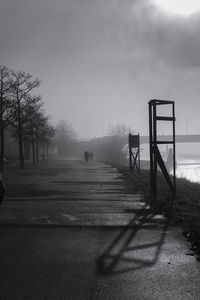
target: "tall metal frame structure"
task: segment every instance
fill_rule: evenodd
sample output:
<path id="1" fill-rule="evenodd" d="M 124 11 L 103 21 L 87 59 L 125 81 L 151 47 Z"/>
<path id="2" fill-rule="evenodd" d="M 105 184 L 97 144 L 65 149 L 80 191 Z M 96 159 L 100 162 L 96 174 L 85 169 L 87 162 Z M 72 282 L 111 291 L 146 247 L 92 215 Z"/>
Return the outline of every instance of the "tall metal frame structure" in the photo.
<path id="1" fill-rule="evenodd" d="M 140 138 L 139 134 L 137 135 L 133 135 L 129 133 L 129 166 L 131 171 L 133 171 L 135 169 L 139 171 L 140 171 Z M 134 154 L 133 150 L 135 147 L 136 151 Z"/>
<path id="2" fill-rule="evenodd" d="M 152 196 L 157 197 L 157 170 L 158 166 L 159 166 L 170 189 L 173 195 L 176 195 L 176 167 L 175 144 L 175 108 L 174 101 L 162 100 L 153 99 L 149 101 L 149 134 L 150 156 L 150 163 L 151 185 L 151 190 Z M 159 150 L 158 145 L 161 144 L 171 144 L 173 151 L 173 179 L 171 179 L 164 162 Z M 158 124 L 156 123 L 159 121 L 172 122 L 172 140 L 168 141 L 162 140 L 158 140 L 157 133 L 157 128 Z M 157 115 L 157 106 L 162 105 L 172 105 L 172 116 L 161 116 Z"/>

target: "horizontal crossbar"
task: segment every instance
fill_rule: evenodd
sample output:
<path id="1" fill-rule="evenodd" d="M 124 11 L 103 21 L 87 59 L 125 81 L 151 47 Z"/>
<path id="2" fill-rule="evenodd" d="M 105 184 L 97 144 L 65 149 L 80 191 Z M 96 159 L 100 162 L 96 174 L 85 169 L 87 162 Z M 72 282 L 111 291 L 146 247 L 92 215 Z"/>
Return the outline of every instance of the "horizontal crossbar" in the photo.
<path id="1" fill-rule="evenodd" d="M 155 144 L 175 144 L 175 141 L 153 141 L 150 143 Z"/>
<path id="2" fill-rule="evenodd" d="M 174 101 L 167 100 L 163 100 L 153 99 L 149 101 L 149 104 L 166 105 L 164 104 L 174 104 Z"/>
<path id="3" fill-rule="evenodd" d="M 165 121 L 175 121 L 175 118 L 173 117 L 157 116 L 156 119 L 156 120 Z"/>

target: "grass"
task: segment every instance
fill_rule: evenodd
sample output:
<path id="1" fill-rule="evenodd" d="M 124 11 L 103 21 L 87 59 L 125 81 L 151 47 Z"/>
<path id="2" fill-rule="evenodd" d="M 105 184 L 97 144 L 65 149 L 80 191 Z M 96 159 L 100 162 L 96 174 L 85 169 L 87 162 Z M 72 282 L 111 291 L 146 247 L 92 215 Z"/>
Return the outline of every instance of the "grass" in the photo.
<path id="1" fill-rule="evenodd" d="M 125 181 L 125 185 L 130 192 L 143 194 L 146 202 L 150 202 L 152 208 L 156 208 L 156 210 L 163 214 L 171 219 L 172 224 L 181 226 L 183 230 L 183 234 L 191 243 L 191 249 L 195 251 L 199 256 L 200 254 L 200 184 L 191 182 L 183 178 L 176 179 L 177 193 L 176 197 L 173 196 L 166 183 L 161 172 L 158 172 L 157 182 L 158 192 L 156 200 L 151 198 L 150 177 L 150 170 L 142 170 L 139 172 L 135 171 L 131 173 L 128 169 L 123 166 L 117 166 L 115 165 L 122 174 Z M 197 259 L 200 260 L 200 256 Z"/>

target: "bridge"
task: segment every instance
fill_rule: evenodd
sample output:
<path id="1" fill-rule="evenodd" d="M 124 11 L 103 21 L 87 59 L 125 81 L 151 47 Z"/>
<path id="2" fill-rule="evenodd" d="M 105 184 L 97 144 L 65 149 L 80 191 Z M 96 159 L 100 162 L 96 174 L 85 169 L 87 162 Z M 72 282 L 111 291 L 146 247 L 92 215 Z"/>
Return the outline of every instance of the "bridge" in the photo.
<path id="1" fill-rule="evenodd" d="M 115 138 L 119 140 L 125 144 L 128 143 L 128 135 L 123 137 L 115 136 L 107 136 L 96 138 L 91 139 L 91 140 L 76 142 L 74 144 L 76 143 L 87 144 L 85 145 L 90 144 L 102 142 L 106 142 Z M 189 143 L 200 142 L 200 134 L 185 135 L 181 135 L 180 134 L 176 135 L 176 143 Z M 170 141 L 172 140 L 172 136 L 170 135 L 158 135 L 158 140 L 161 141 Z M 140 140 L 141 144 L 144 144 L 149 143 L 149 136 L 147 135 L 140 135 Z"/>
<path id="2" fill-rule="evenodd" d="M 200 142 L 200 135 L 198 134 L 194 135 L 176 135 L 176 143 L 189 143 Z M 159 137 L 158 135 L 158 140 L 161 141 L 168 141 L 172 140 L 172 136 L 170 135 L 160 135 Z M 148 143 L 149 141 L 149 136 L 141 136 L 140 139 L 141 144 Z"/>
<path id="3" fill-rule="evenodd" d="M 106 150 L 107 152 L 111 151 L 111 149 L 114 144 L 117 145 L 124 145 L 128 144 L 128 135 L 123 137 L 115 136 L 107 136 L 91 139 L 92 140 L 74 142 L 68 144 L 67 155 L 72 156 L 78 156 L 86 150 L 84 149 L 89 149 L 89 151 L 93 151 L 96 155 L 101 152 Z M 200 142 L 200 136 L 199 134 L 193 135 L 176 135 L 176 143 L 191 143 Z M 170 141 L 172 140 L 172 136 L 170 135 L 162 135 L 158 136 L 158 141 Z M 148 144 L 149 142 L 149 136 L 147 135 L 141 135 L 140 138 L 140 143 L 143 144 Z"/>

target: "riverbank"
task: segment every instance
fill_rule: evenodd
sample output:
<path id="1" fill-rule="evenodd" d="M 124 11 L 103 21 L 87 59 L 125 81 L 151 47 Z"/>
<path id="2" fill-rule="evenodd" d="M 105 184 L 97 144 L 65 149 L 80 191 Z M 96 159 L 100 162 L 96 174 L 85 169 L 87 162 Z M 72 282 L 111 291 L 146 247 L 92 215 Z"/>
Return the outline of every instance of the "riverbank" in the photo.
<path id="1" fill-rule="evenodd" d="M 150 174 L 149 170 L 141 170 L 140 173 L 136 171 L 131 173 L 128 169 L 122 166 L 117 166 L 117 168 L 123 176 L 125 184 L 128 190 L 134 193 L 139 193 L 144 194 L 145 200 L 149 204 L 161 213 L 170 218 L 172 224 L 181 226 L 184 235 L 191 243 L 191 250 L 195 251 L 198 255 L 197 259 L 200 260 L 200 184 L 191 182 L 183 178 L 178 178 L 176 182 L 177 186 L 177 193 L 176 198 L 172 195 L 161 173 L 158 171 L 158 195 L 156 201 L 152 201 L 151 197 L 150 180 Z"/>

